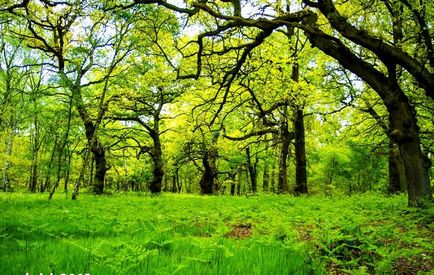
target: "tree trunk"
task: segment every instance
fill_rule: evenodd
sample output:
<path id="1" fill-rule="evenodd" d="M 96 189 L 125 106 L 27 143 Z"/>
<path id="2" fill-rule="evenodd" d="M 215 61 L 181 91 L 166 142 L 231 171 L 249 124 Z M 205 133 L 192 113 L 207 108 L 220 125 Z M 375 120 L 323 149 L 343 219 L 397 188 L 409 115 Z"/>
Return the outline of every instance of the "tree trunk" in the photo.
<path id="1" fill-rule="evenodd" d="M 247 161 L 247 165 L 250 177 L 251 183 L 251 189 L 253 193 L 256 193 L 257 189 L 257 169 L 256 171 L 257 160 L 253 165 L 251 158 L 250 149 L 248 146 L 246 149 Z"/>
<path id="2" fill-rule="evenodd" d="M 153 147 L 152 151 L 151 156 L 153 163 L 153 176 L 152 180 L 150 184 L 150 191 L 153 193 L 160 193 L 161 191 L 162 182 L 164 175 L 164 166 L 162 156 L 162 150 L 161 145 L 160 136 L 158 131 L 155 131 L 151 136 L 153 140 Z M 154 119 L 154 123 L 156 123 L 155 121 Z"/>
<path id="3" fill-rule="evenodd" d="M 104 190 L 105 177 L 107 169 L 106 163 L 105 150 L 101 148 L 96 148 L 91 152 L 93 152 L 94 158 L 95 172 L 94 177 L 94 181 L 92 186 L 92 190 L 94 194 L 102 194 Z"/>
<path id="4" fill-rule="evenodd" d="M 281 149 L 279 161 L 278 187 L 278 193 L 287 193 L 289 190 L 288 186 L 287 173 L 287 158 L 288 160 L 290 141 L 291 141 L 290 134 L 288 130 L 288 125 L 286 121 L 286 111 L 284 111 L 284 121 L 281 126 Z M 286 106 L 284 106 L 284 110 L 288 110 Z"/>
<path id="5" fill-rule="evenodd" d="M 303 110 L 299 109 L 295 113 L 294 125 L 295 137 L 295 149 L 296 171 L 296 175 L 295 194 L 307 194 L 308 192 L 307 182 L 306 161 L 305 136 L 304 123 L 304 119 Z"/>
<path id="6" fill-rule="evenodd" d="M 175 175 L 177 187 L 177 192 L 180 193 L 181 193 L 182 189 L 182 182 L 179 176 L 179 168 L 178 165 L 175 169 Z"/>
<path id="7" fill-rule="evenodd" d="M 30 170 L 30 174 L 29 189 L 31 192 L 35 192 L 36 190 L 38 174 L 38 150 L 34 150 L 32 156 L 32 162 Z"/>
<path id="8" fill-rule="evenodd" d="M 235 195 L 236 185 L 236 177 L 237 173 L 235 172 L 229 174 L 229 177 L 231 181 L 230 188 L 230 195 L 233 196 Z"/>
<path id="9" fill-rule="evenodd" d="M 209 149 L 205 154 L 202 159 L 202 164 L 203 162 L 204 169 L 200 183 L 201 190 L 201 194 L 213 194 L 215 190 L 215 182 L 217 179 L 217 171 L 213 150 Z"/>
<path id="10" fill-rule="evenodd" d="M 9 159 L 11 157 L 12 153 L 13 142 L 15 135 L 15 131 L 12 126 L 11 128 L 8 137 L 7 142 L 6 155 L 6 159 L 4 164 L 3 175 L 3 185 L 5 192 L 9 192 L 11 191 L 11 187 L 9 175 L 10 162 Z"/>
<path id="11" fill-rule="evenodd" d="M 76 85 L 71 87 L 72 94 L 73 98 L 73 102 L 78 111 L 85 128 L 85 132 L 88 144 L 89 150 L 93 155 L 95 163 L 95 173 L 93 183 L 91 187 L 92 192 L 98 195 L 103 194 L 104 188 L 104 182 L 107 169 L 107 163 L 105 153 L 105 149 L 98 138 L 97 131 L 104 112 L 102 105 L 100 104 L 100 108 L 97 121 L 94 123 L 85 106 L 82 96 L 81 91 L 81 87 Z M 68 78 L 65 75 L 64 78 Z"/>
<path id="12" fill-rule="evenodd" d="M 408 202 L 409 206 L 421 206 L 425 204 L 424 200 L 432 200 L 428 171 L 430 164 L 429 160 L 423 154 L 420 147 L 420 141 L 418 133 L 419 129 L 417 125 L 413 109 L 403 95 L 387 106 L 390 114 L 392 127 L 391 136 L 398 145 L 401 157 L 404 163 L 405 171 L 408 181 Z"/>
<path id="13" fill-rule="evenodd" d="M 216 145 L 219 134 L 218 132 L 215 132 L 212 141 L 208 149 L 205 150 L 205 153 L 202 159 L 203 166 L 204 168 L 201 180 L 200 179 L 201 194 L 212 194 L 218 191 L 218 187 L 217 168 L 216 162 L 218 154 L 218 151 Z"/>

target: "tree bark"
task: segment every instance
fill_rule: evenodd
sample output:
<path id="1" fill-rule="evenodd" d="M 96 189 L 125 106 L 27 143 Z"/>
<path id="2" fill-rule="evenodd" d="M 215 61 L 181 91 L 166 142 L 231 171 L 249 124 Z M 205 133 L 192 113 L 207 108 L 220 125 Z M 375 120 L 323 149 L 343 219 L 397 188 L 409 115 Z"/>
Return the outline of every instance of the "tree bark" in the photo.
<path id="1" fill-rule="evenodd" d="M 216 146 L 219 133 L 215 132 L 213 136 L 212 141 L 208 148 L 205 149 L 205 152 L 202 158 L 202 162 L 204 168 L 201 180 L 200 179 L 201 194 L 212 194 L 218 191 L 218 187 L 217 168 L 216 162 L 218 154 L 218 151 Z"/>
<path id="2" fill-rule="evenodd" d="M 92 187 L 92 190 L 94 194 L 102 194 L 104 190 L 105 177 L 107 169 L 107 164 L 105 154 L 105 150 L 100 147 L 99 148 L 97 147 L 92 150 L 94 157 L 94 168 L 95 170 L 94 175 L 94 179 Z"/>
<path id="3" fill-rule="evenodd" d="M 295 113 L 294 123 L 295 141 L 295 149 L 296 171 L 296 175 L 295 194 L 308 194 L 307 178 L 306 163 L 306 156 L 305 139 L 304 118 L 303 109 L 298 109 Z"/>
<path id="4" fill-rule="evenodd" d="M 253 165 L 252 161 L 249 147 L 246 148 L 247 162 L 247 166 L 249 173 L 250 178 L 251 180 L 251 184 L 252 192 L 255 193 L 257 192 L 257 170 L 256 168 L 257 164 L 257 160 Z"/>
<path id="5" fill-rule="evenodd" d="M 304 121 L 303 106 L 299 106 L 294 113 L 294 120 L 293 120 L 295 139 L 295 151 L 296 173 L 296 180 L 295 187 L 294 191 L 296 195 L 308 193 L 307 181 L 306 160 L 305 136 Z M 299 65 L 297 59 L 292 66 L 292 72 L 291 79 L 295 82 L 299 82 Z"/>
<path id="6" fill-rule="evenodd" d="M 159 131 L 154 129 L 154 131 L 151 135 L 153 142 L 153 146 L 151 154 L 151 156 L 153 163 L 153 177 L 151 181 L 150 187 L 150 191 L 153 193 L 160 193 L 161 191 L 162 182 L 164 175 L 164 167 L 162 155 L 162 151 Z M 154 119 L 154 124 L 158 124 L 157 123 Z"/>
<path id="7" fill-rule="evenodd" d="M 287 172 L 287 158 L 288 160 L 290 142 L 292 138 L 291 134 L 288 130 L 287 115 L 287 107 L 285 104 L 283 114 L 283 121 L 280 127 L 280 131 L 281 147 L 279 162 L 278 185 L 278 193 L 288 193 L 289 189 L 288 187 Z"/>
<path id="8" fill-rule="evenodd" d="M 236 177 L 237 173 L 236 172 L 233 172 L 229 173 L 229 178 L 231 182 L 230 185 L 230 195 L 233 196 L 235 195 L 236 187 Z"/>
<path id="9" fill-rule="evenodd" d="M 215 183 L 217 180 L 217 172 L 215 156 L 215 150 L 211 148 L 205 153 L 205 154 L 202 159 L 202 164 L 203 162 L 204 169 L 200 183 L 201 190 L 201 194 L 213 194 L 215 190 L 216 192 Z"/>

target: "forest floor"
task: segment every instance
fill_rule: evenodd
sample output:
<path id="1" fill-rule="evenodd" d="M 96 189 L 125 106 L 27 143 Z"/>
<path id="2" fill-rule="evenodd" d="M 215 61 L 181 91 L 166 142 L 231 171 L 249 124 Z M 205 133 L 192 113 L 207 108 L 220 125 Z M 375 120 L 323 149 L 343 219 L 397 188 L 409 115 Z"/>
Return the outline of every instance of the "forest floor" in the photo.
<path id="1" fill-rule="evenodd" d="M 386 273 L 415 274 L 419 271 L 433 274 L 434 208 L 424 209 L 406 208 L 406 196 L 387 197 L 371 194 L 348 197 L 300 197 L 269 195 L 245 197 L 177 195 L 165 194 L 155 197 L 144 194 L 120 194 L 98 197 L 82 194 L 76 202 L 59 194 L 51 201 L 47 200 L 47 195 L 33 194 L 1 194 L 0 201 L 0 274 L 68 274 L 227 274 L 353 274 Z"/>

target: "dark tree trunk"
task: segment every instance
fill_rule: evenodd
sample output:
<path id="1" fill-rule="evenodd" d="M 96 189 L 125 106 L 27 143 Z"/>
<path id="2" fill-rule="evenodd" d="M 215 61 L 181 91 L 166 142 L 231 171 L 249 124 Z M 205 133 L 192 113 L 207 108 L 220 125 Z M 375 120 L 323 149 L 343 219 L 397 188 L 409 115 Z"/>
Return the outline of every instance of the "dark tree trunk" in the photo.
<path id="1" fill-rule="evenodd" d="M 296 195 L 303 194 L 307 194 L 308 192 L 307 182 L 306 161 L 305 135 L 303 107 L 298 107 L 295 111 L 293 120 L 295 140 L 295 151 L 296 173 L 296 181 L 294 191 Z M 299 66 L 298 61 L 295 61 L 292 67 L 292 72 L 291 79 L 295 82 L 299 82 Z"/>
<path id="2" fill-rule="evenodd" d="M 210 149 L 210 150 L 206 152 L 202 159 L 202 164 L 203 162 L 204 169 L 200 183 L 201 190 L 201 194 L 213 194 L 215 190 L 215 181 L 217 181 L 217 171 L 215 159 L 213 149 Z"/>
<path id="3" fill-rule="evenodd" d="M 217 167 L 216 163 L 218 155 L 218 151 L 216 145 L 219 134 L 218 132 L 215 132 L 211 144 L 208 149 L 205 150 L 205 153 L 202 159 L 203 166 L 204 168 L 201 180 L 200 179 L 201 194 L 212 194 L 218 191 Z"/>
<path id="4" fill-rule="evenodd" d="M 231 174 L 230 175 L 231 182 L 230 187 L 230 195 L 233 196 L 235 195 L 236 187 L 236 173 L 233 173 Z"/>
<path id="5" fill-rule="evenodd" d="M 423 154 L 420 147 L 420 141 L 414 111 L 406 99 L 402 98 L 389 105 L 388 107 L 392 121 L 391 136 L 398 145 L 401 157 L 404 163 L 405 170 L 405 174 L 408 180 L 408 196 L 409 206 L 419 206 L 423 205 L 425 200 L 432 200 L 432 195 L 430 187 L 428 172 L 430 165 L 429 159 L 426 158 Z"/>
<path id="6" fill-rule="evenodd" d="M 94 182 L 94 176 L 95 172 L 94 174 L 95 166 L 95 160 L 93 156 L 94 155 L 92 155 L 90 163 L 89 175 L 88 184 L 91 188 L 92 187 Z M 125 191 L 127 191 L 126 189 Z"/>
<path id="7" fill-rule="evenodd" d="M 304 121 L 304 117 L 303 110 L 299 109 L 295 113 L 294 123 L 295 139 L 295 149 L 296 171 L 296 179 L 295 190 L 294 190 L 296 194 L 307 194 L 308 192 L 307 182 L 306 161 L 305 136 Z"/>
<path id="8" fill-rule="evenodd" d="M 101 194 L 104 192 L 105 174 L 106 176 L 107 166 L 105 154 L 105 150 L 102 148 L 94 148 L 96 149 L 92 150 L 94 158 L 94 170 L 95 168 L 92 190 L 94 194 Z"/>
<path id="9" fill-rule="evenodd" d="M 284 121 L 281 126 L 281 132 L 280 136 L 281 140 L 281 149 L 279 161 L 278 185 L 278 193 L 287 193 L 289 190 L 288 186 L 287 173 L 287 161 L 289 153 L 289 149 L 291 138 L 290 134 L 288 130 L 288 125 L 286 121 L 287 111 L 286 113 L 287 107 L 288 106 L 284 106 Z"/>
<path id="10" fill-rule="evenodd" d="M 37 152 L 33 152 L 32 161 L 30 172 L 29 190 L 32 192 L 35 192 L 36 190 L 38 174 L 38 166 L 37 162 L 38 156 Z"/>
<path id="11" fill-rule="evenodd" d="M 256 170 L 257 162 L 257 158 L 254 164 L 253 165 L 250 152 L 250 148 L 248 147 L 246 148 L 247 162 L 247 167 L 248 169 L 251 182 L 251 189 L 253 193 L 256 193 L 257 191 L 257 168 Z"/>
<path id="12" fill-rule="evenodd" d="M 155 131 L 151 136 L 153 140 L 153 147 L 152 151 L 151 156 L 153 163 L 153 177 L 150 186 L 150 191 L 153 193 L 159 193 L 161 192 L 161 188 L 164 175 L 164 166 L 162 156 L 162 150 L 161 145 L 160 136 L 158 131 Z"/>
<path id="13" fill-rule="evenodd" d="M 240 172 L 239 171 L 236 183 L 236 193 L 239 197 L 241 194 L 241 177 L 242 173 Z"/>
<path id="14" fill-rule="evenodd" d="M 153 160 L 153 178 L 151 182 L 150 189 L 152 193 L 161 193 L 161 187 L 164 175 L 164 168 L 161 143 L 160 139 L 159 124 L 160 123 L 159 112 L 154 115 L 154 131 L 150 133 L 153 140 L 153 147 L 151 156 Z M 174 181 L 174 186 L 176 183 Z"/>

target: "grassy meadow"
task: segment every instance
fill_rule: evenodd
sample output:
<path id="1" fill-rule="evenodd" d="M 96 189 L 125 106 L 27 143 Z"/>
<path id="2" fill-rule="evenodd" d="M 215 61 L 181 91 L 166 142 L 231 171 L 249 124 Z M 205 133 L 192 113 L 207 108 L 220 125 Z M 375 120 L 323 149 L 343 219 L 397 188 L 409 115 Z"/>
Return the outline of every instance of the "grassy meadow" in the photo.
<path id="1" fill-rule="evenodd" d="M 82 194 L 76 202 L 58 194 L 50 202 L 44 194 L 7 194 L 1 193 L 0 201 L 0 274 L 72 274 L 237 274 L 373 274 L 411 274 L 422 273 L 433 274 L 434 209 L 412 209 L 406 207 L 407 201 L 405 196 L 383 197 L 375 194 L 349 197 L 300 197 L 269 195 L 245 197 L 179 195 L 165 194 L 154 197 L 144 194 L 120 194 L 98 197 Z"/>

